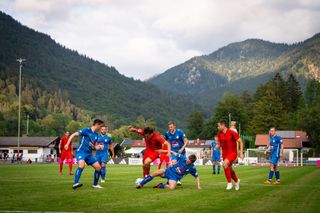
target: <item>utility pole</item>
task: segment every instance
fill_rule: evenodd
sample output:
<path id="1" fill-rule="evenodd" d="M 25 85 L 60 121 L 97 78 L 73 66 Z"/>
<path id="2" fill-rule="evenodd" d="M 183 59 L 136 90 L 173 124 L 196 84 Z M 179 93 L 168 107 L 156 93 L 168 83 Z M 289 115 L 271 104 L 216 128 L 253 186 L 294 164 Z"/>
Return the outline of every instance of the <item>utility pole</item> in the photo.
<path id="1" fill-rule="evenodd" d="M 27 114 L 27 133 L 26 133 L 28 137 L 29 133 L 29 114 Z"/>
<path id="2" fill-rule="evenodd" d="M 228 115 L 229 117 L 229 129 L 231 125 L 231 114 L 230 111 Z"/>
<path id="3" fill-rule="evenodd" d="M 21 123 L 21 84 L 22 68 L 22 63 L 27 60 L 25 59 L 20 58 L 16 60 L 19 62 L 19 101 L 18 118 L 18 145 L 17 143 L 18 147 L 18 154 L 20 150 L 20 139 Z"/>

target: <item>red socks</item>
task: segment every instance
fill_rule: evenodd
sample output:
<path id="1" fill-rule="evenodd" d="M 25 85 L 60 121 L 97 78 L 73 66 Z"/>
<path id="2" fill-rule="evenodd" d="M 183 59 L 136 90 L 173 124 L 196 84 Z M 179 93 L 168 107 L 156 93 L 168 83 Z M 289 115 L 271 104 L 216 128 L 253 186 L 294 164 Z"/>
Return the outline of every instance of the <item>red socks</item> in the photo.
<path id="1" fill-rule="evenodd" d="M 232 168 L 231 171 L 231 175 L 232 179 L 236 182 L 238 182 L 238 178 L 237 178 L 236 174 Z"/>
<path id="2" fill-rule="evenodd" d="M 226 178 L 228 183 L 231 183 L 231 170 L 228 166 L 227 168 L 224 168 Z"/>
<path id="3" fill-rule="evenodd" d="M 60 173 L 62 173 L 63 166 L 63 162 L 60 162 Z"/>
<path id="4" fill-rule="evenodd" d="M 69 162 L 69 168 L 71 174 L 72 172 L 72 165 L 73 167 L 72 161 L 70 164 Z"/>

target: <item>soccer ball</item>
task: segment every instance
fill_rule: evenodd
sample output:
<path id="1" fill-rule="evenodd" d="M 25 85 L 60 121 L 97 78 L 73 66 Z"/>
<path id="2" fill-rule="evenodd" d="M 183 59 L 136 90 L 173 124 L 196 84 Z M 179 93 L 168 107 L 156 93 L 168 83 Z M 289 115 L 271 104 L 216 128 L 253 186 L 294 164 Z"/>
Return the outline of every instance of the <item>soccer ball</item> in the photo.
<path id="1" fill-rule="evenodd" d="M 136 185 L 140 184 L 140 182 L 144 179 L 142 178 L 137 178 L 135 182 Z"/>

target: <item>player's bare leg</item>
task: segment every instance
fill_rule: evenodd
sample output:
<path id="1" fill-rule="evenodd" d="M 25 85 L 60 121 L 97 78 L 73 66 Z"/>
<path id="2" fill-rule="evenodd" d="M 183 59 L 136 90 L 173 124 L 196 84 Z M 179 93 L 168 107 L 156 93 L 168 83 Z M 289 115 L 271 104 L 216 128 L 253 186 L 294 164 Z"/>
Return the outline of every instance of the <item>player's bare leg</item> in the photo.
<path id="1" fill-rule="evenodd" d="M 150 165 L 152 162 L 152 160 L 150 158 L 146 158 L 143 163 L 143 178 L 144 178 L 150 174 Z"/>
<path id="2" fill-rule="evenodd" d="M 92 187 L 97 189 L 101 189 L 104 187 L 101 187 L 98 183 L 99 178 L 101 173 L 101 167 L 99 163 L 98 162 L 94 162 L 96 163 L 92 164 L 92 166 L 95 170 L 94 175 L 94 181 Z"/>
<path id="3" fill-rule="evenodd" d="M 76 171 L 75 176 L 73 187 L 73 189 L 75 189 L 80 187 L 84 184 L 79 183 L 79 180 L 82 172 L 85 166 L 85 162 L 84 160 L 80 160 L 79 162 L 78 160 L 78 167 Z"/>
<path id="4" fill-rule="evenodd" d="M 146 183 L 150 182 L 153 178 L 158 176 L 163 177 L 164 177 L 165 171 L 165 169 L 161 169 L 156 171 L 155 172 L 150 175 L 149 175 L 142 180 L 139 184 L 137 184 L 136 188 L 138 189 L 143 187 Z"/>

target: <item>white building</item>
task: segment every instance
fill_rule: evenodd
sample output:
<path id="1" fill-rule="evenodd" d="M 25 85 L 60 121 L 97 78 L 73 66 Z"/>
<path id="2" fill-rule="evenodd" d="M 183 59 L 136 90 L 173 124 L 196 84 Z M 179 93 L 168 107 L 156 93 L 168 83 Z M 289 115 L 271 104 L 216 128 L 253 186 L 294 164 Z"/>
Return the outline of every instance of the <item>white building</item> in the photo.
<path id="1" fill-rule="evenodd" d="M 22 161 L 26 161 L 29 159 L 35 162 L 44 162 L 50 159 L 51 154 L 56 156 L 56 151 L 55 146 L 59 139 L 58 137 L 20 137 L 20 147 L 18 150 L 17 141 L 18 141 L 17 137 L 0 137 L 0 153 L 2 160 L 5 155 L 8 155 L 8 160 L 12 158 L 14 154 L 16 159 L 17 153 L 22 154 Z"/>

